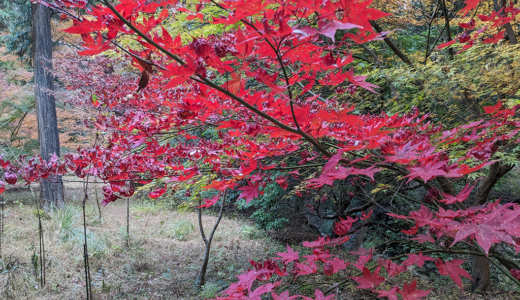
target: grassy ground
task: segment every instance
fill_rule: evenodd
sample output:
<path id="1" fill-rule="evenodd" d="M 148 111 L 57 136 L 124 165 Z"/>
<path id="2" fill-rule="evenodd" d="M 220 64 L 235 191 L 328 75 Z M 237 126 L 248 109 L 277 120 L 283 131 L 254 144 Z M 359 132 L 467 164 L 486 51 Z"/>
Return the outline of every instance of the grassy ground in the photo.
<path id="1" fill-rule="evenodd" d="M 132 203 L 130 209 L 130 239 L 127 247 L 126 222 L 126 205 L 124 201 L 107 206 L 102 211 L 102 222 L 98 217 L 97 208 L 90 204 L 86 209 L 89 249 L 94 299 L 200 299 L 212 297 L 246 267 L 250 258 L 261 259 L 281 249 L 276 242 L 268 238 L 243 221 L 226 218 L 222 220 L 214 239 L 210 264 L 207 276 L 208 282 L 201 291 L 194 289 L 193 284 L 200 266 L 203 248 L 197 225 L 196 213 L 183 213 L 164 210 L 160 206 L 149 203 Z M 2 259 L 0 263 L 0 299 L 85 299 L 85 288 L 84 283 L 82 210 L 78 204 L 69 203 L 64 209 L 46 214 L 42 220 L 46 254 L 46 285 L 42 288 L 38 277 L 39 267 L 38 255 L 39 251 L 38 220 L 34 206 L 23 204 L 7 205 L 5 212 L 5 228 L 2 243 Z M 209 230 L 217 217 L 204 216 L 204 226 Z"/>

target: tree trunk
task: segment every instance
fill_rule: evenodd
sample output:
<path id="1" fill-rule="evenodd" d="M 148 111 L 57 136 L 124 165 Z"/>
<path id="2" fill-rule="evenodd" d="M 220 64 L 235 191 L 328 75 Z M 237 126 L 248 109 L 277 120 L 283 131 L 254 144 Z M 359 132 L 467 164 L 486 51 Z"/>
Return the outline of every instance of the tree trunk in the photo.
<path id="1" fill-rule="evenodd" d="M 130 213 L 129 202 L 130 198 L 127 198 L 127 212 L 126 219 L 127 217 L 126 232 L 126 246 L 129 247 L 130 247 Z"/>
<path id="2" fill-rule="evenodd" d="M 367 219 L 362 221 L 362 225 L 363 227 L 358 230 L 357 229 L 356 235 L 354 241 L 349 248 L 350 251 L 356 251 L 360 248 L 363 243 L 368 231 L 367 225 L 372 222 L 372 220 L 376 217 L 373 215 L 368 218 Z M 366 209 L 366 214 L 369 214 L 374 208 L 374 206 L 370 206 L 370 207 Z"/>
<path id="3" fill-rule="evenodd" d="M 208 238 L 207 239 L 203 228 L 202 217 L 202 208 L 198 207 L 198 220 L 200 233 L 205 246 L 205 252 L 202 264 L 199 273 L 195 282 L 196 287 L 200 288 L 201 286 L 205 284 L 205 278 L 207 271 L 211 247 L 212 240 L 220 222 L 223 215 L 223 211 L 225 203 L 227 193 L 225 191 L 224 193 L 218 217 Z M 201 205 L 201 201 L 199 199 L 199 206 Z"/>
<path id="4" fill-rule="evenodd" d="M 443 12 L 444 18 L 445 16 L 446 35 L 446 42 L 450 42 L 452 39 L 451 35 L 450 20 L 448 11 L 445 0 L 442 0 Z M 449 51 L 450 59 L 453 59 L 454 55 L 454 49 L 450 47 L 448 50 Z"/>
<path id="5" fill-rule="evenodd" d="M 472 202 L 472 206 L 482 205 L 486 203 L 489 195 L 497 181 L 508 173 L 514 167 L 507 165 L 501 165 L 500 162 L 496 162 L 491 165 L 487 176 L 481 180 L 478 186 L 478 189 Z M 473 278 L 472 287 L 472 292 L 476 292 L 478 291 L 483 292 L 490 288 L 490 271 L 489 262 L 487 258 L 483 256 L 473 256 L 472 258 L 471 277 Z"/>
<path id="6" fill-rule="evenodd" d="M 509 165 L 504 165 L 499 162 L 494 162 L 489 168 L 488 175 L 479 182 L 477 190 L 473 199 L 466 200 L 465 205 L 461 203 L 457 204 L 458 209 L 464 210 L 467 207 L 476 206 L 485 204 L 488 200 L 489 195 L 497 182 L 510 171 L 512 170 L 513 166 Z M 483 292 L 490 288 L 490 273 L 489 260 L 483 256 L 472 256 L 471 276 L 473 280 L 471 290 L 474 292 L 478 291 Z M 438 177 L 437 179 L 441 186 L 442 190 L 446 193 L 453 195 L 457 194 L 450 181 L 444 177 Z M 511 263 L 503 259 L 497 259 L 510 270 Z"/>
<path id="7" fill-rule="evenodd" d="M 211 239 L 205 245 L 205 252 L 202 264 L 197 278 L 195 284 L 198 288 L 205 284 L 205 277 L 209 260 L 211 243 Z"/>
<path id="8" fill-rule="evenodd" d="M 357 231 L 356 234 L 354 241 L 350 246 L 349 249 L 351 251 L 357 251 L 361 246 L 362 245 L 368 231 L 367 227 L 363 227 Z"/>
<path id="9" fill-rule="evenodd" d="M 50 20 L 50 9 L 40 4 L 32 4 L 33 20 L 34 56 L 33 62 L 34 70 L 35 97 L 36 101 L 38 132 L 38 136 L 40 147 L 40 154 L 42 158 L 47 161 L 52 158 L 54 154 L 59 157 L 60 153 L 59 135 L 57 123 L 57 119 L 54 95 L 52 94 L 54 90 L 53 77 L 49 70 L 52 70 L 52 44 Z M 60 207 L 64 204 L 64 193 L 62 179 L 60 175 L 46 180 L 42 180 L 41 185 L 41 196 L 43 207 L 48 209 L 53 206 Z"/>
<path id="10" fill-rule="evenodd" d="M 97 180 L 95 177 L 94 181 L 95 191 L 95 198 L 96 204 L 98 211 L 98 220 L 101 224 L 103 218 L 102 217 L 102 212 L 100 206 L 99 198 L 98 195 L 98 191 Z"/>
<path id="11" fill-rule="evenodd" d="M 471 288 L 472 292 L 482 292 L 488 290 L 490 286 L 490 271 L 489 262 L 487 257 L 481 256 L 472 256 L 471 276 L 473 280 Z"/>
<path id="12" fill-rule="evenodd" d="M 508 37 L 510 44 L 516 44 L 517 40 L 515 32 L 510 22 L 509 22 L 503 25 L 506 32 L 506 36 Z M 495 11 L 499 11 L 502 10 L 499 15 L 502 17 L 505 13 L 503 12 L 507 5 L 507 1 L 505 0 L 494 0 L 494 5 Z"/>

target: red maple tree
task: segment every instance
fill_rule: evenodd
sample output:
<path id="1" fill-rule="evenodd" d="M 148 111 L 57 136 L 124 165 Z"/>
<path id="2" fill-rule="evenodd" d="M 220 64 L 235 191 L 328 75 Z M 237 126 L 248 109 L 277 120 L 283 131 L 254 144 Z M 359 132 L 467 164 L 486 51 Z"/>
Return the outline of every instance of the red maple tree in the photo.
<path id="1" fill-rule="evenodd" d="M 468 243 L 483 251 L 462 254 L 488 255 L 492 244 L 502 243 L 520 250 L 520 205 L 496 203 L 466 208 L 464 201 L 472 190 L 468 185 L 459 193 L 449 189 L 438 192 L 433 182 L 439 179 L 458 179 L 495 163 L 493 153 L 519 143 L 520 122 L 515 119 L 516 107 L 504 107 L 502 103 L 486 108 L 481 121 L 462 125 L 443 131 L 443 127 L 426 121 L 428 115 L 415 110 L 400 116 L 357 114 L 354 107 L 333 97 L 325 99 L 312 90 L 317 83 L 327 87 L 335 87 L 349 81 L 349 92 L 355 93 L 358 87 L 375 93 L 378 87 L 365 81 L 366 76 L 354 75 L 348 42 L 361 43 L 385 38 L 386 33 L 375 33 L 370 22 L 389 15 L 370 7 L 371 1 L 346 0 L 336 1 L 273 0 L 201 1 L 194 12 L 176 1 L 121 0 L 115 7 L 105 0 L 99 5 L 87 8 L 86 1 L 38 1 L 73 19 L 73 26 L 65 31 L 81 35 L 84 49 L 78 55 L 94 55 L 110 50 L 123 51 L 129 61 L 141 74 L 139 80 L 129 81 L 119 75 L 100 75 L 103 80 L 81 77 L 69 82 L 70 88 L 85 90 L 83 105 L 95 106 L 100 114 L 93 120 L 88 120 L 86 125 L 109 133 L 106 144 L 65 155 L 62 161 L 55 157 L 47 162 L 38 157 L 23 157 L 15 162 L 0 160 L 7 184 L 16 184 L 18 176 L 28 183 L 71 172 L 79 177 L 94 176 L 110 184 L 103 189 L 105 204 L 134 195 L 132 182 L 147 183 L 167 177 L 167 184 L 148 194 L 153 198 L 160 197 L 179 182 L 189 182 L 195 177 L 209 172 L 217 178 L 205 188 L 221 191 L 236 190 L 248 202 L 266 192 L 262 189 L 267 181 L 276 182 L 286 190 L 288 176 L 274 177 L 274 170 L 293 170 L 307 167 L 309 161 L 324 166 L 321 173 L 306 181 L 306 189 L 318 189 L 353 176 L 374 180 L 376 174 L 387 172 L 417 183 L 432 193 L 435 207 L 423 206 L 407 215 L 388 214 L 394 218 L 412 221 L 414 226 L 404 232 L 420 243 L 439 243 L 444 236 L 453 240 L 445 249 L 410 253 L 403 263 L 396 259 L 373 261 L 372 253 L 358 253 L 358 260 L 350 264 L 361 271 L 351 277 L 359 286 L 390 298 L 418 299 L 427 295 L 429 291 L 416 290 L 416 281 L 386 290 L 380 288 L 387 278 L 405 271 L 409 265 L 415 264 L 419 267 L 435 259 L 422 254 L 439 252 L 458 253 L 448 248 L 459 243 Z M 314 274 L 330 275 L 346 269 L 350 265 L 331 254 L 329 250 L 347 241 L 354 225 L 371 217 L 363 212 L 362 219 L 340 218 L 333 230 L 339 236 L 322 238 L 302 245 L 313 249 L 313 255 L 301 257 L 290 248 L 276 260 L 252 263 L 255 269 L 238 276 L 238 281 L 225 290 L 218 299 L 259 299 L 270 292 L 274 299 L 295 299 L 285 290 L 290 278 Z M 180 36 L 172 37 L 161 24 L 173 11 L 216 24 L 236 25 L 219 36 L 183 41 Z M 438 259 L 436 263 L 441 275 L 448 275 L 462 288 L 460 276 L 469 277 L 460 260 L 444 261 Z M 192 129 L 209 127 L 218 130 L 218 141 L 192 135 Z M 512 6 L 502 14 L 479 19 L 500 24 L 519 11 Z M 213 5 L 221 9 L 223 16 L 209 19 L 200 12 L 200 5 Z M 116 42 L 121 35 L 131 38 L 140 46 L 126 50 Z M 295 166 L 281 161 L 288 155 L 299 155 L 303 159 Z M 467 154 L 458 157 L 449 148 L 456 143 L 463 146 Z M 316 289 L 314 299 L 330 299 L 329 292 Z M 470 40 L 463 35 L 450 42 L 475 43 L 475 35 Z M 463 14 L 474 9 L 479 1 L 468 1 Z M 166 143 L 161 137 L 168 134 L 175 135 L 176 143 Z M 217 195 L 201 206 L 207 208 L 219 202 Z M 75 14 L 78 8 L 90 15 L 88 19 Z M 474 22 L 460 25 L 468 30 L 474 30 Z M 417 235 L 419 228 L 428 228 L 429 232 Z"/>

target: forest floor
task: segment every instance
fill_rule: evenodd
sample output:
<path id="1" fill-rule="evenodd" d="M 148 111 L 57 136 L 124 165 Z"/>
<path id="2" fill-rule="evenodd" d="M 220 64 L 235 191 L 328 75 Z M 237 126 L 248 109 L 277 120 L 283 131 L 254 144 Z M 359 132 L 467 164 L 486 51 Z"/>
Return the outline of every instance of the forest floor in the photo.
<path id="1" fill-rule="evenodd" d="M 214 238 L 210 263 L 207 275 L 208 283 L 201 291 L 194 289 L 193 282 L 197 276 L 203 253 L 203 245 L 197 225 L 197 213 L 183 213 L 164 209 L 161 205 L 143 202 L 130 202 L 130 237 L 127 245 L 127 209 L 125 201 L 113 203 L 102 209 L 102 220 L 100 221 L 97 208 L 91 202 L 86 208 L 90 268 L 94 299 L 201 299 L 214 296 L 215 292 L 224 288 L 228 282 L 236 281 L 234 277 L 250 265 L 248 259 L 261 259 L 283 249 L 278 243 L 257 231 L 248 223 L 235 218 L 226 217 L 222 220 Z M 32 193 L 18 191 L 15 199 L 7 191 L 5 197 L 12 204 L 5 207 L 4 232 L 1 246 L 2 256 L 0 267 L 0 299 L 85 299 L 85 276 L 83 254 L 84 237 L 82 223 L 82 211 L 80 203 L 69 202 L 63 209 L 50 212 L 42 217 L 44 233 L 46 272 L 46 285 L 41 287 L 40 276 L 38 220 L 36 206 L 18 200 L 21 194 L 32 198 Z M 203 224 L 207 231 L 213 227 L 216 217 L 205 214 Z"/>
<path id="2" fill-rule="evenodd" d="M 138 201 L 134 199 L 130 201 L 130 238 L 126 239 L 127 207 L 125 201 L 113 203 L 102 209 L 101 220 L 92 195 L 86 211 L 90 268 L 93 294 L 93 300 L 104 299 L 202 299 L 211 298 L 230 283 L 236 281 L 236 276 L 250 267 L 249 259 L 260 260 L 274 256 L 274 253 L 284 251 L 289 238 L 280 238 L 284 233 L 269 233 L 258 230 L 240 214 L 230 213 L 223 219 L 215 235 L 207 277 L 207 283 L 200 291 L 193 286 L 202 259 L 203 249 L 196 213 L 174 211 L 159 203 Z M 38 220 L 33 194 L 28 190 L 8 190 L 2 195 L 7 202 L 4 213 L 4 230 L 1 241 L 0 280 L 0 299 L 85 299 L 85 276 L 83 254 L 84 237 L 83 233 L 80 185 L 68 184 L 68 204 L 62 209 L 47 213 L 41 218 L 45 245 L 45 285 L 41 286 L 40 275 Z M 427 299 L 520 299 L 520 294 L 506 291 L 503 287 L 487 295 L 476 295 L 460 291 L 448 277 L 430 276 L 415 273 L 411 276 L 396 279 L 400 283 L 418 279 L 420 289 L 436 288 Z M 344 288 L 337 299 L 377 299 L 373 294 L 363 293 L 352 283 Z M 203 223 L 207 231 L 213 226 L 216 217 L 205 214 Z M 348 277 L 346 273 L 334 275 L 338 281 Z M 303 288 L 299 292 L 310 294 L 310 290 Z M 290 245 L 299 251 L 305 251 L 297 245 Z M 288 236 L 296 229 L 292 229 L 284 234 Z M 469 281 L 465 281 L 465 289 L 469 288 Z"/>

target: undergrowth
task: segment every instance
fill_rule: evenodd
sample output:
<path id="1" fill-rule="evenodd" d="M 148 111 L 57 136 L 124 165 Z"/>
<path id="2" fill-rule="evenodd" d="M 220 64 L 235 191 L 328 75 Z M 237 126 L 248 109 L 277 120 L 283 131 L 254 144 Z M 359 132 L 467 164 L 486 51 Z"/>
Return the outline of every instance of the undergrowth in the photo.
<path id="1" fill-rule="evenodd" d="M 195 299 L 210 298 L 236 279 L 236 274 L 249 268 L 249 258 L 262 259 L 284 249 L 274 241 L 260 237 L 253 227 L 239 220 L 223 219 L 215 237 L 208 272 L 208 283 L 201 291 L 193 287 L 202 258 L 203 245 L 198 228 L 197 214 L 192 212 L 175 212 L 156 205 L 135 201 L 130 205 L 130 247 L 126 243 L 126 203 L 112 203 L 102 210 L 104 222 L 98 222 L 97 208 L 93 202 L 86 206 L 87 228 L 87 238 L 94 299 Z M 81 200 L 76 203 L 69 203 L 60 209 L 53 209 L 41 220 L 44 231 L 46 262 L 46 285 L 41 287 L 39 273 L 38 213 L 33 204 L 19 204 L 6 207 L 5 231 L 2 240 L 2 257 L 0 261 L 0 299 L 84 299 L 85 283 L 83 252 L 84 239 Z M 207 231 L 214 225 L 216 216 L 204 216 L 203 223 Z M 242 228 L 248 228 L 248 239 L 242 232 Z"/>

